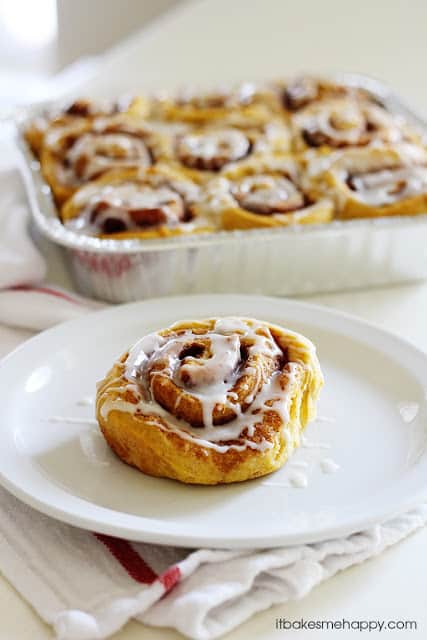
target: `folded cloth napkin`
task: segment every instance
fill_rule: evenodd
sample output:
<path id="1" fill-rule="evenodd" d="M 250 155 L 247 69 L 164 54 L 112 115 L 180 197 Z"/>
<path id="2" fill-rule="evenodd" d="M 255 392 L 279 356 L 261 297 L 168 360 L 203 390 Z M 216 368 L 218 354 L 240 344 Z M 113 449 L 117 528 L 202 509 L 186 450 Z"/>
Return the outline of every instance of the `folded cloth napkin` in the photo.
<path id="1" fill-rule="evenodd" d="M 88 640 L 106 638 L 134 617 L 149 625 L 174 627 L 189 638 L 204 640 L 220 637 L 257 612 L 276 604 L 303 597 L 315 586 L 337 572 L 374 556 L 427 522 L 427 504 L 387 522 L 351 536 L 308 545 L 298 545 L 286 548 L 253 551 L 191 550 L 129 542 L 101 534 L 94 534 L 53 520 L 20 503 L 4 490 L 0 488 L 0 568 L 6 577 L 47 623 L 53 625 L 59 640 Z"/>
<path id="2" fill-rule="evenodd" d="M 134 543 L 86 531 L 58 522 L 31 509 L 0 488 L 0 570 L 46 622 L 52 624 L 60 640 L 90 640 L 108 637 L 134 616 L 149 625 L 174 627 L 188 637 L 203 640 L 219 637 L 257 612 L 275 604 L 303 597 L 315 586 L 337 572 L 377 554 L 427 522 L 427 506 L 422 506 L 390 521 L 351 536 L 315 544 L 270 550 L 235 551 L 182 549 Z M 0 323 L 40 330 L 98 307 L 97 303 L 50 285 L 42 284 L 46 265 L 27 231 L 27 209 L 20 179 L 16 170 L 0 173 L 0 221 L 3 231 L 0 241 Z"/>

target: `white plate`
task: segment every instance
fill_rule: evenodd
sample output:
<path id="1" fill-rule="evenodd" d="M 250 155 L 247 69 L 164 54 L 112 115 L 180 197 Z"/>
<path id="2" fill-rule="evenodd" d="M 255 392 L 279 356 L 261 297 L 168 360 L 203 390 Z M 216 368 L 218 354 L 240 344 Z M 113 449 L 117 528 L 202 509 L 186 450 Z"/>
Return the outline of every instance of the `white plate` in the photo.
<path id="1" fill-rule="evenodd" d="M 62 325 L 31 339 L 0 364 L 0 398 L 2 409 L 2 434 L 0 450 L 1 483 L 19 498 L 43 512 L 74 525 L 130 539 L 185 546 L 232 547 L 276 546 L 324 539 L 353 532 L 389 517 L 427 497 L 427 357 L 405 341 L 350 316 L 299 302 L 261 297 L 213 295 L 153 300 L 109 309 Z M 283 469 L 266 478 L 230 486 L 208 487 L 187 486 L 171 481 L 148 477 L 118 460 L 106 446 L 95 425 L 84 424 L 85 418 L 93 418 L 93 408 L 77 403 L 94 392 L 96 381 L 101 378 L 117 356 L 145 333 L 182 318 L 234 314 L 251 315 L 302 331 L 316 343 L 326 382 L 320 401 L 319 415 L 330 419 L 310 423 L 306 432 L 308 440 L 331 447 L 301 447 Z M 292 474 L 302 472 L 301 462 L 307 462 L 307 488 L 288 487 Z M 330 457 L 341 467 L 333 474 L 322 473 L 321 460 Z M 54 422 L 52 416 L 81 418 L 84 422 Z"/>

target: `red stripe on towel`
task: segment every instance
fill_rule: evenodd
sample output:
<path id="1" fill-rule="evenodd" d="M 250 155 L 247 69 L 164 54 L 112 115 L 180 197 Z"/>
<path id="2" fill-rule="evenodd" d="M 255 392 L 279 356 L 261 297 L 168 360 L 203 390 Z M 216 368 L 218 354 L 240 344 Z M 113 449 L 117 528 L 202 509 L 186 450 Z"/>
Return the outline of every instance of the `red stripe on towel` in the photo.
<path id="1" fill-rule="evenodd" d="M 153 571 L 140 555 L 134 550 L 130 543 L 124 540 L 106 535 L 94 533 L 95 537 L 105 545 L 110 552 L 131 577 L 137 582 L 143 584 L 152 584 L 158 578 L 157 574 Z"/>
<path id="2" fill-rule="evenodd" d="M 162 583 L 165 588 L 166 592 L 170 591 L 177 583 L 181 577 L 181 572 L 178 566 L 172 566 L 164 573 L 159 577 L 160 582 Z"/>
<path id="3" fill-rule="evenodd" d="M 65 300 L 74 304 L 80 304 L 80 302 L 67 294 L 61 291 L 53 289 L 46 287 L 35 287 L 27 285 L 16 285 L 9 288 L 10 290 L 17 291 L 24 291 L 40 293 L 51 295 Z"/>

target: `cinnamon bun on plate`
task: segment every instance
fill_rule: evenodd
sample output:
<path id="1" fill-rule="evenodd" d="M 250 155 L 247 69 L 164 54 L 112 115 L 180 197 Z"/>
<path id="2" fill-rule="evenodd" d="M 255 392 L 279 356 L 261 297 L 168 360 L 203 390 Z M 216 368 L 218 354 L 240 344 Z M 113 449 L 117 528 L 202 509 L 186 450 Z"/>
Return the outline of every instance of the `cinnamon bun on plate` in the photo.
<path id="1" fill-rule="evenodd" d="M 280 468 L 299 444 L 302 430 L 316 415 L 316 402 L 323 383 L 323 378 L 314 345 L 302 335 L 272 324 L 252 319 L 230 317 L 180 322 L 170 327 L 145 336 L 116 362 L 98 386 L 96 408 L 97 419 L 105 439 L 116 454 L 124 461 L 150 475 L 175 479 L 185 483 L 200 484 L 216 484 L 242 481 L 268 474 Z"/>

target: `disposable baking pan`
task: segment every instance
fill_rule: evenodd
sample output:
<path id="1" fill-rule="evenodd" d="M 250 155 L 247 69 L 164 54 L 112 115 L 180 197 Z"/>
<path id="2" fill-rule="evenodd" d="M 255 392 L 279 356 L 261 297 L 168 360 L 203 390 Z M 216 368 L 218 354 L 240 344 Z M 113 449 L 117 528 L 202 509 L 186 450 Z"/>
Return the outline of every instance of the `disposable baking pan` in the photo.
<path id="1" fill-rule="evenodd" d="M 235 292 L 277 295 L 294 295 L 366 287 L 427 278 L 427 214 L 408 216 L 331 222 L 325 225 L 307 225 L 269 229 L 238 230 L 147 240 L 109 240 L 80 235 L 65 228 L 58 218 L 49 187 L 41 175 L 40 166 L 21 134 L 22 126 L 36 114 L 36 110 L 29 108 L 22 111 L 17 118 L 17 138 L 23 157 L 22 167 L 33 218 L 39 231 L 64 251 L 78 290 L 86 295 L 111 302 L 124 302 L 156 296 L 202 292 Z M 338 73 L 330 79 L 366 89 L 383 103 L 392 112 L 401 114 L 420 131 L 427 132 L 427 124 L 397 97 L 389 87 L 367 76 Z"/>

